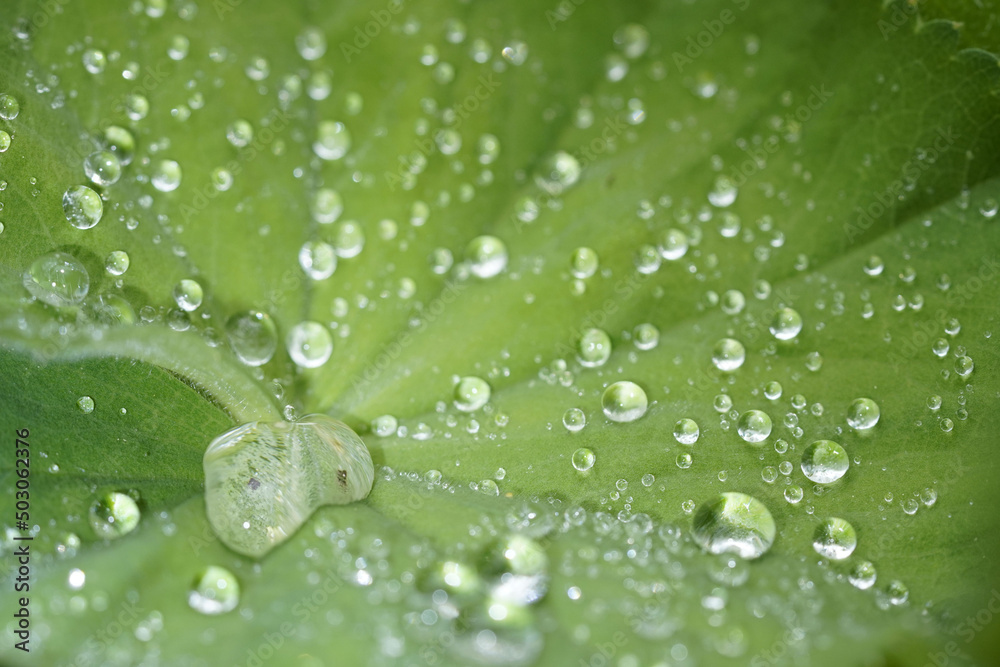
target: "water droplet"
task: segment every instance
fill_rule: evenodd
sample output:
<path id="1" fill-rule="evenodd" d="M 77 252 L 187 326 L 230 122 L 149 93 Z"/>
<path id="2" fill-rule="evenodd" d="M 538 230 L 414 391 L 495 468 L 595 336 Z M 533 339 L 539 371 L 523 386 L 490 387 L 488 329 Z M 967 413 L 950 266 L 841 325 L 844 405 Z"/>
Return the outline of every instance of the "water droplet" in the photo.
<path id="1" fill-rule="evenodd" d="M 777 339 L 784 341 L 793 339 L 798 335 L 804 325 L 800 314 L 795 310 L 787 307 L 779 309 L 775 315 L 769 328 L 770 333 Z"/>
<path id="2" fill-rule="evenodd" d="M 860 560 L 854 564 L 848 576 L 849 581 L 852 585 L 861 590 L 867 590 L 876 582 L 877 576 L 877 572 L 875 567 L 870 561 L 864 560 Z"/>
<path id="3" fill-rule="evenodd" d="M 724 313 L 732 315 L 742 312 L 745 306 L 746 301 L 743 293 L 734 289 L 725 291 L 720 300 L 720 308 Z"/>
<path id="4" fill-rule="evenodd" d="M 748 410 L 741 415 L 738 422 L 737 428 L 739 436 L 745 441 L 749 443 L 758 443 L 762 442 L 768 438 L 772 430 L 772 422 L 770 417 L 765 412 L 758 410 Z"/>
<path id="5" fill-rule="evenodd" d="M 161 192 L 170 192 L 176 190 L 180 185 L 182 178 L 182 171 L 180 166 L 175 160 L 163 159 L 154 163 L 152 172 L 151 181 L 154 187 Z"/>
<path id="6" fill-rule="evenodd" d="M 764 395 L 769 400 L 777 400 L 782 396 L 783 390 L 782 385 L 774 380 L 766 384 L 764 388 Z"/>
<path id="7" fill-rule="evenodd" d="M 865 430 L 873 427 L 878 423 L 880 416 L 880 409 L 877 403 L 871 399 L 867 398 L 859 398 L 854 400 L 848 408 L 847 417 L 848 424 L 853 428 L 860 430 Z"/>
<path id="8" fill-rule="evenodd" d="M 783 493 L 784 497 L 789 504 L 798 504 L 804 497 L 804 492 L 801 486 L 795 485 L 787 486 Z"/>
<path id="9" fill-rule="evenodd" d="M 765 505 L 755 498 L 742 493 L 728 492 L 700 505 L 693 520 L 692 533 L 693 540 L 704 549 L 714 554 L 733 553 L 745 559 L 755 559 L 767 552 L 775 539 L 776 527 L 773 517 Z"/>
<path id="10" fill-rule="evenodd" d="M 643 350 L 649 350 L 653 349 L 658 345 L 660 334 L 659 330 L 652 324 L 648 323 L 644 323 L 636 326 L 633 331 L 633 342 L 636 348 Z"/>
<path id="11" fill-rule="evenodd" d="M 313 280 L 318 281 L 328 279 L 334 272 L 337 265 L 337 257 L 334 248 L 330 245 L 321 241 L 308 241 L 301 247 L 298 255 L 299 263 L 306 275 Z"/>
<path id="12" fill-rule="evenodd" d="M 240 597 L 240 587 L 238 581 L 233 573 L 226 569 L 218 566 L 209 566 L 196 578 L 191 589 L 188 594 L 188 603 L 191 608 L 203 614 L 210 615 L 222 614 L 231 611 L 238 605 Z"/>
<path id="13" fill-rule="evenodd" d="M 230 144 L 237 148 L 241 148 L 247 146 L 252 142 L 254 135 L 254 130 L 252 124 L 248 121 L 244 119 L 237 119 L 230 124 L 227 129 L 226 136 Z"/>
<path id="14" fill-rule="evenodd" d="M 586 415 L 580 408 L 568 408 L 564 414 L 562 420 L 564 427 L 569 431 L 574 433 L 583 429 L 586 425 Z"/>
<path id="15" fill-rule="evenodd" d="M 718 341 L 713 349 L 712 360 L 713 364 L 721 371 L 728 372 L 734 371 L 741 367 L 745 360 L 745 347 L 738 341 L 731 338 L 723 338 Z"/>
<path id="16" fill-rule="evenodd" d="M 894 580 L 888 584 L 885 591 L 888 602 L 894 606 L 898 606 L 903 604 L 907 601 L 909 592 L 907 587 L 900 580 Z"/>
<path id="17" fill-rule="evenodd" d="M 326 363 L 332 354 L 333 346 L 332 336 L 327 328 L 318 322 L 310 321 L 304 321 L 294 326 L 288 334 L 286 344 L 290 356 L 296 365 L 303 368 L 316 368 Z"/>
<path id="18" fill-rule="evenodd" d="M 454 406 L 464 412 L 474 412 L 488 403 L 491 395 L 491 390 L 489 384 L 481 378 L 474 376 L 468 376 L 460 379 L 454 390 Z"/>
<path id="19" fill-rule="evenodd" d="M 20 111 L 20 104 L 16 98 L 9 94 L 0 94 L 0 119 L 11 121 L 16 119 Z"/>
<path id="20" fill-rule="evenodd" d="M 105 70 L 107 63 L 107 57 L 103 51 L 96 49 L 86 49 L 82 56 L 82 62 L 86 70 L 92 74 L 97 74 L 101 73 Z"/>
<path id="21" fill-rule="evenodd" d="M 91 396 L 82 396 L 77 400 L 77 405 L 81 412 L 85 414 L 89 414 L 93 412 L 95 405 L 95 403 Z"/>
<path id="22" fill-rule="evenodd" d="M 497 237 L 485 235 L 474 238 L 467 247 L 465 253 L 471 272 L 479 278 L 486 279 L 496 276 L 507 266 L 508 256 L 505 244 Z"/>
<path id="23" fill-rule="evenodd" d="M 850 462 L 847 452 L 837 443 L 827 440 L 819 440 L 808 446 L 803 452 L 801 462 L 801 469 L 806 477 L 817 484 L 829 484 L 842 478 L 849 468 Z"/>
<path id="24" fill-rule="evenodd" d="M 613 40 L 617 48 L 629 59 L 636 59 L 642 56 L 646 51 L 649 45 L 650 39 L 648 30 L 643 25 L 631 23 L 623 26 L 616 30 L 613 36 Z"/>
<path id="25" fill-rule="evenodd" d="M 344 156 L 353 144 L 351 134 L 343 123 L 332 121 L 321 121 L 318 126 L 316 139 L 313 144 L 313 150 L 322 160 L 333 161 L 338 160 Z"/>
<path id="26" fill-rule="evenodd" d="M 334 222 L 339 218 L 343 211 L 343 200 L 339 193 L 335 190 L 328 188 L 321 188 L 315 192 L 310 203 L 310 209 L 314 220 L 319 223 L 324 224 L 329 224 Z"/>
<path id="27" fill-rule="evenodd" d="M 967 377 L 974 371 L 974 363 L 970 356 L 963 355 L 956 358 L 954 368 L 956 373 L 963 378 Z"/>
<path id="28" fill-rule="evenodd" d="M 631 422 L 640 418 L 645 414 L 648 404 L 646 393 L 640 386 L 630 381 L 619 381 L 607 387 L 602 396 L 602 407 L 605 415 L 614 422 Z"/>
<path id="29" fill-rule="evenodd" d="M 308 61 L 312 61 L 317 60 L 325 54 L 327 49 L 327 42 L 324 34 L 319 28 L 313 27 L 307 27 L 295 37 L 295 42 L 296 48 L 302 58 Z"/>
<path id="30" fill-rule="evenodd" d="M 116 276 L 121 276 L 127 271 L 130 265 L 130 258 L 126 251 L 119 250 L 110 252 L 105 261 L 105 270 L 110 274 Z"/>
<path id="31" fill-rule="evenodd" d="M 571 272 L 573 276 L 579 279 L 585 279 L 590 277 L 597 271 L 599 264 L 599 259 L 597 254 L 593 249 L 586 247 L 579 247 L 573 251 L 571 258 Z"/>
<path id="32" fill-rule="evenodd" d="M 226 333 L 232 349 L 241 362 L 249 366 L 261 366 L 271 360 L 277 348 L 278 340 L 277 329 L 271 317 L 266 313 L 254 310 L 249 310 L 236 313 L 229 318 L 225 327 Z"/>
<path id="33" fill-rule="evenodd" d="M 691 454 L 685 452 L 677 455 L 675 459 L 675 464 L 678 468 L 683 470 L 691 467 L 693 459 Z"/>
<path id="34" fill-rule="evenodd" d="M 725 394 L 718 394 L 713 400 L 713 406 L 716 411 L 721 414 L 727 413 L 732 408 L 733 404 L 731 397 Z"/>
<path id="35" fill-rule="evenodd" d="M 687 445 L 692 445 L 696 443 L 700 434 L 700 430 L 698 424 L 693 420 L 689 418 L 684 418 L 677 421 L 674 427 L 673 432 L 674 437 L 679 443 Z"/>
<path id="36" fill-rule="evenodd" d="M 140 520 L 140 511 L 135 501 L 125 493 L 112 492 L 95 501 L 89 511 L 89 522 L 95 533 L 101 539 L 112 539 L 123 536 L 136 528 Z"/>
<path id="37" fill-rule="evenodd" d="M 577 359 L 583 366 L 592 368 L 600 366 L 607 362 L 611 354 L 612 348 L 611 340 L 607 333 L 600 329 L 593 328 L 584 331 L 578 343 L 577 352 Z"/>
<path id="38" fill-rule="evenodd" d="M 594 465 L 596 461 L 596 456 L 593 451 L 587 448 L 579 448 L 572 454 L 572 465 L 577 471 L 584 472 L 589 471 Z"/>
<path id="39" fill-rule="evenodd" d="M 71 186 L 65 192 L 62 199 L 62 204 L 65 217 L 75 228 L 83 230 L 90 229 L 99 223 L 103 214 L 103 203 L 98 193 L 86 186 Z"/>
<path id="40" fill-rule="evenodd" d="M 198 309 L 202 305 L 204 295 L 202 287 L 197 281 L 190 279 L 183 279 L 177 283 L 173 291 L 173 297 L 178 307 L 187 312 L 191 312 Z"/>
<path id="41" fill-rule="evenodd" d="M 120 165 L 125 166 L 129 165 L 133 160 L 135 149 L 135 141 L 133 136 L 130 131 L 119 126 L 112 125 L 105 129 L 102 143 L 106 149 L 112 153 L 118 158 Z"/>
<path id="42" fill-rule="evenodd" d="M 865 273 L 873 277 L 881 274 L 884 269 L 884 263 L 881 257 L 873 254 L 867 261 L 864 268 Z"/>
<path id="43" fill-rule="evenodd" d="M 564 151 L 559 151 L 550 155 L 541 162 L 538 172 L 535 177 L 536 184 L 551 195 L 557 196 L 575 184 L 579 180 L 581 173 L 581 167 L 577 159 L 572 155 Z"/>
<path id="44" fill-rule="evenodd" d="M 290 537 L 321 505 L 351 503 L 368 495 L 373 483 L 374 467 L 367 449 L 359 437 L 344 424 L 324 415 L 309 415 L 296 422 L 251 422 L 232 429 L 213 440 L 204 455 L 205 495 L 208 518 L 217 535 L 227 546 L 241 554 L 259 558 Z"/>
<path id="45" fill-rule="evenodd" d="M 685 255 L 688 249 L 689 242 L 686 234 L 680 230 L 674 229 L 668 229 L 664 234 L 658 245 L 658 249 L 660 254 L 663 259 L 671 261 L 679 259 Z"/>
<path id="46" fill-rule="evenodd" d="M 6 152 L 9 148 L 12 142 L 11 136 L 6 131 L 0 130 L 0 153 Z"/>
<path id="47" fill-rule="evenodd" d="M 857 542 L 857 533 L 850 523 L 840 518 L 827 518 L 814 531 L 813 544 L 815 551 L 824 557 L 835 560 L 843 560 L 850 556 L 856 548 Z"/>
<path id="48" fill-rule="evenodd" d="M 84 171 L 87 178 L 97 186 L 109 186 L 115 184 L 120 178 L 122 170 L 120 160 L 112 151 L 102 150 L 89 154 L 84 161 Z"/>
<path id="49" fill-rule="evenodd" d="M 67 253 L 55 252 L 38 257 L 23 274 L 23 285 L 32 296 L 52 306 L 65 307 L 79 304 L 86 296 L 90 287 L 89 275 L 82 263 Z"/>

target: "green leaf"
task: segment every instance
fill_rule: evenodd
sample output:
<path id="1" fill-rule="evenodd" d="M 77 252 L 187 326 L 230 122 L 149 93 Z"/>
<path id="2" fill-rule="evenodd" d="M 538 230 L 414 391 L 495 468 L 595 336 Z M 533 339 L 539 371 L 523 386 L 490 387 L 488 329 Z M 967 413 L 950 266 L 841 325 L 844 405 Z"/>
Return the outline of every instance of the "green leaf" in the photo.
<path id="1" fill-rule="evenodd" d="M 0 92 L 18 100 L 18 116 L 0 122 L 12 141 L 0 158 L 0 418 L 12 446 L 19 428 L 31 431 L 31 654 L 15 649 L 17 596 L 4 595 L 4 664 L 413 664 L 990 664 L 1000 652 L 992 607 L 1000 579 L 996 514 L 997 350 L 999 160 L 997 39 L 989 10 L 954 2 L 806 5 L 788 2 L 486 4 L 161 2 L 44 4 L 18 0 L 0 8 L 5 27 Z M 362 502 L 318 510 L 294 537 L 257 562 L 219 544 L 205 517 L 202 456 L 210 440 L 237 424 L 294 414 L 328 413 L 362 434 L 378 470 L 371 495 Z M 778 529 L 773 546 L 755 561 L 703 553 L 689 536 L 695 509 L 726 491 L 750 494 L 768 509 Z M 83 165 L 109 124 L 129 129 L 136 154 L 118 182 L 103 188 L 104 217 L 90 230 L 70 226 L 61 207 L 66 188 L 87 183 Z M 80 306 L 58 308 L 29 297 L 22 278 L 36 258 L 57 250 L 74 256 L 90 273 L 89 294 Z M 259 368 L 244 366 L 229 347 L 225 322 L 250 308 L 270 314 L 282 341 L 273 359 Z M 105 541 L 90 527 L 90 507 L 113 491 L 135 498 L 143 517 L 134 533 Z M 188 595 L 210 565 L 228 569 L 240 584 L 238 607 L 218 616 L 197 612 Z M 283 343 L 294 325 L 309 319 L 328 327 L 334 341 L 331 359 L 314 370 L 298 368 Z M 815 486 L 799 468 L 804 448 L 821 438 L 842 444 L 851 462 L 841 481 Z M 17 583 L 14 446 L 1 462 L 4 587 Z M 637 383 L 650 402 L 640 419 L 617 424 L 601 411 L 605 388 L 618 380 Z M 851 523 L 858 548 L 844 561 L 825 560 L 812 547 L 816 527 L 832 516 Z M 480 279 L 472 270 L 469 243 L 485 234 L 501 239 L 510 258 L 500 275 Z M 339 255 L 333 276 L 315 281 L 299 265 L 303 243 L 332 243 Z M 661 245 L 671 229 L 685 233 L 688 249 L 647 274 L 636 269 L 644 247 Z M 352 140 L 343 157 L 324 161 L 312 146 L 327 121 L 342 122 Z M 457 379 L 470 375 L 489 382 L 490 402 L 467 414 L 453 403 Z M 611 338 L 611 358 L 594 368 L 577 360 L 578 338 L 595 326 Z M 773 433 L 757 446 L 738 436 L 739 415 L 752 408 L 769 414 Z M 581 166 L 578 182 L 562 187 L 541 179 L 560 150 Z M 136 316 L 111 326 L 96 321 L 99 296 L 125 298 Z M 871 430 L 848 427 L 848 408 L 860 396 L 877 402 L 881 418 Z M 746 360 L 731 373 L 713 366 L 713 350 L 723 337 L 741 342 Z M 784 306 L 799 312 L 805 326 L 791 341 L 777 341 L 767 329 Z M 331 224 L 311 210 L 321 189 L 338 191 L 344 212 Z M 295 44 L 309 27 L 326 36 L 326 55 L 307 61 Z M 570 258 L 582 246 L 596 251 L 600 267 L 587 278 L 573 277 Z M 205 300 L 189 313 L 172 296 L 181 280 L 197 280 Z M 158 160 L 180 164 L 181 185 L 167 193 L 154 185 Z M 866 591 L 848 583 L 850 571 L 871 560 L 878 580 Z M 698 442 L 683 446 L 672 435 L 682 417 L 698 422 Z M 227 128 L 242 118 L 255 130 L 246 146 L 227 141 Z M 131 265 L 120 278 L 105 271 L 106 256 L 125 250 Z M 582 474 L 570 462 L 579 447 L 594 451 L 596 464 Z M 588 424 L 576 433 L 561 424 L 568 408 L 582 409 Z M 635 343 L 640 323 L 659 331 L 655 346 Z M 400 428 L 381 438 L 372 422 L 391 414 Z M 635 54 L 637 34 L 631 23 L 645 27 L 649 48 Z M 503 603 L 502 595 L 537 595 L 536 604 Z M 218 168 L 228 169 L 232 186 L 220 190 Z M 506 567 L 507 589 L 490 589 Z"/>

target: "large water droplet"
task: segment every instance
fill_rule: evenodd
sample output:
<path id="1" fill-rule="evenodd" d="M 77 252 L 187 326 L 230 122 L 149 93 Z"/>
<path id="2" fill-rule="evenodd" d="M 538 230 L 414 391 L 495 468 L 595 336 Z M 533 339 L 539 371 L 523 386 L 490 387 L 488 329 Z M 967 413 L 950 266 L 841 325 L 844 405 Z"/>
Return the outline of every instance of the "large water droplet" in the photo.
<path id="1" fill-rule="evenodd" d="M 241 362 L 249 366 L 260 366 L 271 360 L 277 348 L 278 338 L 276 327 L 271 317 L 266 313 L 254 310 L 249 310 L 231 315 L 226 324 L 226 333 L 234 352 Z"/>
<path id="2" fill-rule="evenodd" d="M 77 305 L 87 296 L 90 284 L 89 275 L 82 263 L 68 253 L 54 252 L 38 257 L 23 274 L 23 285 L 32 296 L 52 306 L 63 307 Z"/>
<path id="3" fill-rule="evenodd" d="M 813 539 L 813 546 L 817 553 L 824 557 L 836 560 L 841 560 L 851 556 L 857 544 L 857 533 L 851 524 L 840 518 L 828 518 L 817 527 Z"/>
<path id="4" fill-rule="evenodd" d="M 606 363 L 611 354 L 612 348 L 611 340 L 607 333 L 600 329 L 594 328 L 584 331 L 578 343 L 577 354 L 578 361 L 585 367 L 597 367 Z"/>
<path id="5" fill-rule="evenodd" d="M 191 608 L 203 614 L 210 615 L 222 614 L 233 610 L 238 604 L 240 597 L 240 589 L 238 581 L 233 573 L 226 569 L 218 566 L 209 566 L 196 578 L 191 589 L 188 594 L 188 603 Z"/>
<path id="6" fill-rule="evenodd" d="M 713 364 L 720 370 L 726 372 L 734 371 L 741 367 L 745 360 L 745 347 L 738 341 L 731 338 L 723 338 L 718 341 L 713 349 L 712 360 Z"/>
<path id="7" fill-rule="evenodd" d="M 577 471 L 584 472 L 588 471 L 592 468 L 596 461 L 596 456 L 593 451 L 587 448 L 578 448 L 573 454 L 571 458 L 572 465 Z"/>
<path id="8" fill-rule="evenodd" d="M 99 223 L 103 214 L 103 203 L 98 193 L 86 186 L 72 186 L 65 191 L 62 200 L 64 215 L 71 225 L 82 230 L 90 229 Z"/>
<path id="9" fill-rule="evenodd" d="M 351 503 L 367 496 L 373 484 L 374 472 L 372 460 L 363 442 L 348 426 L 325 415 L 309 415 L 296 422 L 252 422 L 235 428 L 214 439 L 205 453 L 204 462 L 207 514 L 214 531 L 228 547 L 244 555 L 260 557 L 291 536 L 321 505 Z"/>
<path id="10" fill-rule="evenodd" d="M 779 309 L 775 315 L 769 328 L 770 333 L 779 340 L 789 340 L 795 338 L 800 332 L 803 326 L 803 322 L 800 314 L 795 310 L 787 307 Z"/>
<path id="11" fill-rule="evenodd" d="M 313 280 L 320 281 L 330 277 L 335 271 L 337 264 L 336 252 L 332 246 L 322 241 L 307 241 L 300 249 L 298 256 L 300 265 L 305 273 Z"/>
<path id="12" fill-rule="evenodd" d="M 329 330 L 322 324 L 312 321 L 304 321 L 294 326 L 287 336 L 286 345 L 293 362 L 297 365 L 304 368 L 315 368 L 321 366 L 330 358 L 333 348 L 333 342 Z"/>
<path id="13" fill-rule="evenodd" d="M 567 430 L 571 432 L 577 432 L 583 429 L 586 425 L 586 415 L 580 408 L 570 408 L 565 411 L 562 419 L 562 423 Z"/>
<path id="14" fill-rule="evenodd" d="M 151 182 L 156 189 L 162 192 L 170 192 L 176 190 L 179 186 L 182 180 L 182 170 L 178 162 L 167 159 L 163 159 L 154 163 L 151 178 Z"/>
<path id="15" fill-rule="evenodd" d="M 850 463 L 848 455 L 844 448 L 835 442 L 827 440 L 819 440 L 811 444 L 802 452 L 801 469 L 806 477 L 817 484 L 827 484 L 839 480 L 847 471 Z"/>
<path id="16" fill-rule="evenodd" d="M 704 549 L 712 553 L 732 553 L 747 559 L 758 558 L 770 548 L 776 536 L 776 527 L 773 517 L 765 505 L 755 498 L 741 493 L 727 492 L 701 505 L 695 515 L 692 530 L 692 538 Z"/>
<path id="17" fill-rule="evenodd" d="M 880 415 L 880 409 L 877 403 L 869 398 L 859 398 L 854 400 L 848 408 L 847 417 L 847 421 L 851 427 L 860 430 L 870 429 L 878 423 Z"/>
<path id="18" fill-rule="evenodd" d="M 115 184 L 120 178 L 122 170 L 120 160 L 112 151 L 102 150 L 89 154 L 84 161 L 84 172 L 88 179 L 97 186 L 109 186 Z"/>
<path id="19" fill-rule="evenodd" d="M 204 295 L 202 287 L 197 281 L 190 279 L 183 279 L 177 283 L 173 291 L 173 298 L 178 307 L 187 312 L 191 312 L 198 309 L 202 304 Z"/>
<path id="20" fill-rule="evenodd" d="M 484 380 L 478 377 L 471 376 L 461 378 L 455 387 L 454 396 L 454 405 L 460 410 L 464 412 L 472 412 L 484 406 L 490 400 L 491 390 L 489 384 Z"/>
<path id="21" fill-rule="evenodd" d="M 318 126 L 316 139 L 313 144 L 313 150 L 321 159 L 331 161 L 337 160 L 343 157 L 351 147 L 352 141 L 351 134 L 343 123 L 332 121 L 321 121 Z"/>
<path id="22" fill-rule="evenodd" d="M 607 387 L 602 396 L 602 407 L 605 415 L 614 422 L 632 422 L 643 416 L 647 410 L 648 402 L 645 391 L 638 385 L 630 381 L 619 381 Z"/>
<path id="23" fill-rule="evenodd" d="M 20 104 L 16 98 L 9 94 L 0 94 L 0 118 L 10 121 L 16 119 L 20 111 Z"/>
<path id="24" fill-rule="evenodd" d="M 467 247 L 465 255 L 469 263 L 469 267 L 473 274 L 480 278 L 486 279 L 496 276 L 507 266 L 508 256 L 505 244 L 497 237 L 485 235 L 474 238 Z"/>
<path id="25" fill-rule="evenodd" d="M 768 414 L 759 410 L 748 410 L 740 416 L 737 427 L 738 433 L 743 440 L 753 444 L 763 442 L 770 435 L 772 428 L 772 421 Z"/>
<path id="26" fill-rule="evenodd" d="M 535 177 L 535 181 L 539 186 L 550 194 L 555 196 L 560 194 L 578 181 L 581 174 L 581 168 L 577 159 L 572 155 L 563 151 L 559 151 L 544 159 L 540 165 Z"/>

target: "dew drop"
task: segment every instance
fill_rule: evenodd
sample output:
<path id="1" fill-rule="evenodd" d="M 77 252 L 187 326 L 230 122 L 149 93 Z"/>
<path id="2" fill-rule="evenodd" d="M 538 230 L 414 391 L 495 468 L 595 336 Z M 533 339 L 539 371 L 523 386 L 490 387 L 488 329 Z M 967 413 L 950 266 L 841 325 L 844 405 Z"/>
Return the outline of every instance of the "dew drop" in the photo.
<path id="1" fill-rule="evenodd" d="M 156 189 L 162 192 L 170 192 L 176 190 L 180 185 L 182 178 L 182 171 L 180 166 L 176 161 L 168 159 L 162 159 L 154 163 L 151 178 L 151 182 Z"/>
<path id="2" fill-rule="evenodd" d="M 614 422 L 632 422 L 642 417 L 646 412 L 648 405 L 646 393 L 640 386 L 630 381 L 619 381 L 607 387 L 602 396 L 602 407 L 605 415 Z"/>
<path id="3" fill-rule="evenodd" d="M 597 254 L 593 249 L 586 247 L 579 247 L 573 251 L 571 258 L 571 272 L 574 277 L 580 279 L 585 279 L 591 277 L 597 271 L 599 264 L 599 259 Z"/>
<path id="4" fill-rule="evenodd" d="M 800 314 L 795 310 L 787 307 L 779 309 L 775 315 L 769 328 L 770 333 L 777 339 L 784 341 L 793 339 L 799 334 L 803 326 L 803 322 Z"/>
<path id="5" fill-rule="evenodd" d="M 848 455 L 842 446 L 835 442 L 827 440 L 819 440 L 809 445 L 803 452 L 801 462 L 801 468 L 804 475 L 811 481 L 818 484 L 829 484 L 842 478 L 849 468 L 850 462 Z"/>
<path id="6" fill-rule="evenodd" d="M 0 116 L 3 120 L 12 121 L 16 119 L 20 111 L 20 104 L 16 98 L 9 94 L 0 94 Z"/>
<path id="7" fill-rule="evenodd" d="M 563 414 L 562 421 L 565 428 L 569 431 L 573 433 L 580 431 L 586 426 L 586 415 L 580 408 L 570 408 Z"/>
<path id="8" fill-rule="evenodd" d="M 813 538 L 813 546 L 816 552 L 827 559 L 842 560 L 848 558 L 853 552 L 857 545 L 857 533 L 850 523 L 840 518 L 828 518 L 817 526 Z"/>
<path id="9" fill-rule="evenodd" d="M 215 532 L 228 547 L 244 555 L 259 558 L 290 537 L 322 505 L 351 503 L 367 496 L 373 484 L 374 468 L 369 452 L 359 437 L 346 425 L 325 415 L 308 415 L 295 422 L 252 422 L 236 427 L 213 440 L 204 454 L 205 495 L 208 518 Z"/>
<path id="10" fill-rule="evenodd" d="M 62 204 L 65 217 L 73 227 L 83 230 L 90 229 L 99 223 L 103 215 L 103 203 L 98 193 L 86 186 L 72 186 L 65 191 L 62 200 Z"/>
<path id="11" fill-rule="evenodd" d="M 322 241 L 308 241 L 301 246 L 298 256 L 299 262 L 306 275 L 313 280 L 320 281 L 329 278 L 335 271 L 337 264 L 336 252 L 332 246 Z"/>
<path id="12" fill-rule="evenodd" d="M 226 569 L 218 566 L 209 566 L 197 576 L 188 595 L 188 604 L 194 610 L 207 615 L 217 615 L 231 611 L 238 605 L 240 597 L 240 587 L 238 581 L 233 573 Z"/>
<path id="13" fill-rule="evenodd" d="M 333 346 L 332 336 L 326 327 L 316 321 L 304 321 L 295 325 L 288 334 L 286 344 L 291 359 L 298 366 L 304 368 L 316 368 L 326 363 L 332 354 Z"/>
<path id="14" fill-rule="evenodd" d="M 583 366 L 591 368 L 601 366 L 606 363 L 611 354 L 612 348 L 611 340 L 607 333 L 600 329 L 593 328 L 584 331 L 578 343 L 577 350 L 577 359 Z"/>
<path id="15" fill-rule="evenodd" d="M 755 559 L 766 553 L 773 543 L 776 535 L 776 526 L 772 515 L 763 503 L 749 495 L 728 491 L 701 505 L 695 515 L 692 528 L 692 536 L 695 542 L 705 550 L 715 554 L 731 553 L 746 559 Z"/>
<path id="16" fill-rule="evenodd" d="M 479 278 L 486 279 L 494 277 L 506 268 L 508 260 L 507 246 L 498 238 L 493 236 L 485 235 L 474 238 L 468 245 L 465 253 L 471 272 Z"/>
<path id="17" fill-rule="evenodd" d="M 231 348 L 241 362 L 249 366 L 260 366 L 270 361 L 277 349 L 278 339 L 277 329 L 271 317 L 266 313 L 254 309 L 233 314 L 227 321 L 225 329 Z"/>
<path id="18" fill-rule="evenodd" d="M 113 539 L 129 533 L 136 528 L 140 520 L 140 511 L 135 501 L 128 495 L 116 492 L 112 492 L 105 495 L 92 504 L 89 511 L 89 522 L 95 533 L 101 539 Z"/>
<path id="19" fill-rule="evenodd" d="M 575 469 L 580 472 L 585 472 L 590 470 L 594 465 L 596 461 L 596 456 L 593 451 L 587 448 L 579 448 L 572 454 L 572 464 Z"/>
<path id="20" fill-rule="evenodd" d="M 93 398 L 89 396 L 82 396 L 77 400 L 77 405 L 80 411 L 85 414 L 89 414 L 93 412 L 95 405 Z"/>
<path id="21" fill-rule="evenodd" d="M 870 429 L 878 423 L 880 416 L 880 409 L 878 405 L 874 400 L 867 398 L 859 398 L 854 400 L 848 408 L 847 417 L 847 421 L 850 426 L 855 429 L 862 430 Z"/>
<path id="22" fill-rule="evenodd" d="M 762 442 L 768 438 L 772 430 L 772 420 L 765 412 L 758 410 L 748 410 L 741 415 L 738 422 L 737 428 L 739 436 L 746 442 L 754 444 Z"/>
<path id="23" fill-rule="evenodd" d="M 343 123 L 332 121 L 321 121 L 317 129 L 317 137 L 313 144 L 313 149 L 317 156 L 324 160 L 331 161 L 339 160 L 345 155 L 352 145 L 352 135 Z"/>
<path id="24" fill-rule="evenodd" d="M 80 304 L 88 294 L 90 284 L 89 275 L 82 263 L 70 254 L 59 252 L 53 252 L 37 258 L 23 274 L 23 285 L 31 295 L 43 302 L 56 307 L 66 307 Z"/>
<path id="25" fill-rule="evenodd" d="M 852 568 L 848 576 L 848 580 L 852 585 L 861 590 L 866 590 L 875 584 L 877 577 L 877 571 L 874 565 L 870 561 L 864 560 L 859 560 Z"/>
<path id="26" fill-rule="evenodd" d="M 720 371 L 727 372 L 735 371 L 742 366 L 745 360 L 745 347 L 738 341 L 731 338 L 723 338 L 718 341 L 713 349 L 712 362 Z"/>
<path id="27" fill-rule="evenodd" d="M 481 408 L 489 402 L 491 394 L 491 389 L 488 383 L 481 378 L 474 376 L 468 376 L 460 379 L 455 387 L 453 400 L 456 408 L 464 412 L 473 412 Z"/>
<path id="28" fill-rule="evenodd" d="M 254 129 L 250 122 L 244 119 L 237 119 L 230 124 L 227 128 L 226 136 L 230 144 L 237 148 L 241 148 L 247 146 L 252 142 L 254 135 Z"/>
<path id="29" fill-rule="evenodd" d="M 572 155 L 563 151 L 559 151 L 550 155 L 543 160 L 535 177 L 535 183 L 550 195 L 557 196 L 575 184 L 579 180 L 581 173 L 581 167 L 577 159 Z"/>
<path id="30" fill-rule="evenodd" d="M 204 295 L 202 287 L 197 281 L 190 279 L 183 279 L 177 283 L 173 291 L 173 298 L 178 307 L 187 312 L 191 312 L 197 310 L 202 304 Z"/>
<path id="31" fill-rule="evenodd" d="M 687 445 L 692 445 L 696 443 L 700 434 L 700 430 L 698 424 L 692 419 L 688 418 L 684 418 L 677 421 L 673 430 L 673 435 L 677 442 Z"/>
<path id="32" fill-rule="evenodd" d="M 122 171 L 121 163 L 116 154 L 108 150 L 102 150 L 89 154 L 84 161 L 84 171 L 87 178 L 94 184 L 100 186 L 111 186 L 119 181 Z"/>
<path id="33" fill-rule="evenodd" d="M 116 276 L 121 276 L 127 271 L 130 265 L 130 258 L 126 251 L 119 250 L 110 252 L 105 261 L 105 270 L 110 274 Z"/>

